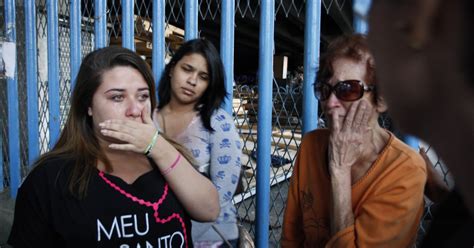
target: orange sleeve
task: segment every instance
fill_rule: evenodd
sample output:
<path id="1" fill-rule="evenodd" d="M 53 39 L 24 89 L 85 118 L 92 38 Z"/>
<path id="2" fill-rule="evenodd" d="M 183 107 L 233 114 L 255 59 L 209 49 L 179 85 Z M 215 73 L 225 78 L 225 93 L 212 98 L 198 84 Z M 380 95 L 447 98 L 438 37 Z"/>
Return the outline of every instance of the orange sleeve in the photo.
<path id="1" fill-rule="evenodd" d="M 415 241 L 419 223 L 423 210 L 423 192 L 426 179 L 426 172 L 423 167 L 412 166 L 403 166 L 403 164 L 399 164 L 397 169 L 388 176 L 383 179 L 374 194 L 363 204 L 361 209 L 355 219 L 354 225 L 346 228 L 335 234 L 327 243 L 326 247 L 408 247 Z"/>
<path id="2" fill-rule="evenodd" d="M 300 153 L 298 153 L 297 159 L 296 159 L 289 188 L 288 191 L 288 195 L 286 207 L 284 215 L 282 234 L 281 243 L 281 248 L 288 247 L 302 247 L 304 242 L 304 236 L 302 216 L 299 194 L 300 190 L 299 171 L 300 163 L 299 165 L 300 157 Z"/>

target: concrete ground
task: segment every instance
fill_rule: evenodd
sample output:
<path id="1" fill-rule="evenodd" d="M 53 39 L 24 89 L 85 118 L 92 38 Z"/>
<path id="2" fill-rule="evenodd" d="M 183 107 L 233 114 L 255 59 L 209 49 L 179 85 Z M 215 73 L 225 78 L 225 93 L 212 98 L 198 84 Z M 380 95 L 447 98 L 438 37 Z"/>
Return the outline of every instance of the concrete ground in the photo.
<path id="1" fill-rule="evenodd" d="M 0 193 L 0 248 L 3 248 L 8 247 L 6 244 L 13 220 L 14 204 L 14 200 L 10 198 L 10 193 L 7 191 Z"/>

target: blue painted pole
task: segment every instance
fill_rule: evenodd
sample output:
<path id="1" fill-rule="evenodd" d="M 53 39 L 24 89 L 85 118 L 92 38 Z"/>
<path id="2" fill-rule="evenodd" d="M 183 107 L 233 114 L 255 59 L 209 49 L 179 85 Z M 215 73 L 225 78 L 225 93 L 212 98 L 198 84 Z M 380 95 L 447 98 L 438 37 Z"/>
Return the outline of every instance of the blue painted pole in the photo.
<path id="1" fill-rule="evenodd" d="M 198 38 L 198 15 L 199 11 L 198 6 L 198 1 L 196 0 L 186 0 L 185 3 L 185 41 L 186 41 Z"/>
<path id="2" fill-rule="evenodd" d="M 415 137 L 410 135 L 406 135 L 405 137 L 404 135 L 404 142 L 415 150 L 418 151 L 419 149 L 419 140 Z"/>
<path id="3" fill-rule="evenodd" d="M 368 30 L 368 25 L 367 20 L 368 12 L 370 8 L 372 0 L 354 0 L 353 3 L 353 8 L 354 18 L 353 20 L 354 30 L 356 33 L 367 34 Z"/>
<path id="4" fill-rule="evenodd" d="M 152 61 L 153 70 L 155 77 L 156 87 L 158 88 L 159 81 L 162 73 L 165 67 L 165 0 L 154 0 L 152 8 L 153 8 L 153 16 L 152 23 L 153 31 L 152 36 L 153 34 L 152 40 L 153 38 Z"/>
<path id="5" fill-rule="evenodd" d="M 134 1 L 132 0 L 122 0 L 122 46 L 131 50 L 135 51 L 134 38 Z"/>
<path id="6" fill-rule="evenodd" d="M 271 150 L 272 105 L 273 71 L 274 28 L 275 4 L 275 0 L 261 1 L 261 15 L 259 37 L 259 58 L 258 93 L 259 97 L 258 104 L 258 133 L 259 135 L 257 143 L 257 200 L 256 207 L 257 211 L 256 230 L 256 246 L 260 248 L 268 247 L 269 227 L 270 167 L 271 162 L 270 158 Z"/>
<path id="7" fill-rule="evenodd" d="M 35 1 L 25 1 L 25 28 L 26 62 L 26 72 L 27 94 L 27 115 L 28 121 L 27 125 L 28 131 L 28 164 L 31 166 L 39 154 L 39 128 L 38 105 L 37 63 L 37 48 L 36 15 Z"/>
<path id="8" fill-rule="evenodd" d="M 12 198 L 16 198 L 17 191 L 21 180 L 20 161 L 19 123 L 18 100 L 18 88 L 16 64 L 16 34 L 15 11 L 15 0 L 5 0 L 4 3 L 5 16 L 4 16 L 6 35 L 6 43 L 4 43 L 4 53 L 8 50 L 10 55 L 5 62 L 7 80 L 8 108 L 8 134 L 9 154 L 10 176 L 10 193 Z M 9 47 L 5 47 L 6 44 Z"/>
<path id="9" fill-rule="evenodd" d="M 80 67 L 81 61 L 81 0 L 70 0 L 70 62 L 71 76 L 70 74 L 71 80 L 71 93 L 74 88 L 76 78 Z"/>
<path id="10" fill-rule="evenodd" d="M 50 133 L 49 147 L 51 148 L 56 142 L 60 132 L 60 114 L 59 69 L 59 61 L 58 30 L 58 4 L 57 0 L 47 0 L 47 27 L 48 57 L 48 71 L 49 107 L 49 135 Z"/>
<path id="11" fill-rule="evenodd" d="M 306 0 L 305 33 L 305 41 L 304 64 L 303 98 L 303 134 L 308 132 L 317 128 L 318 120 L 318 102 L 314 94 L 313 85 L 315 82 L 317 70 L 319 69 L 320 45 L 320 35 L 321 13 L 321 0 Z"/>
<path id="12" fill-rule="evenodd" d="M 224 100 L 224 109 L 232 116 L 233 85 L 234 79 L 234 31 L 235 9 L 235 0 L 228 0 L 222 1 L 221 22 L 221 30 L 220 51 L 225 70 L 225 81 L 226 91 L 229 97 Z"/>
<path id="13" fill-rule="evenodd" d="M 95 49 L 98 49 L 106 46 L 106 18 L 106 0 L 95 0 L 94 5 L 95 12 L 94 23 L 95 45 Z"/>

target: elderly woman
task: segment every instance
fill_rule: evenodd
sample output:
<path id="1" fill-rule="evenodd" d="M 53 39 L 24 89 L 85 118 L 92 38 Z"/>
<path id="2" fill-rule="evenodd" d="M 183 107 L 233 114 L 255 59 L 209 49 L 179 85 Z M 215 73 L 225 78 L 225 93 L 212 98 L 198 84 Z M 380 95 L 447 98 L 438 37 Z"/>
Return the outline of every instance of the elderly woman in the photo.
<path id="1" fill-rule="evenodd" d="M 365 37 L 357 35 L 339 37 L 329 45 L 327 52 L 320 62 L 320 68 L 314 90 L 329 121 L 329 129 L 316 130 L 307 134 L 304 138 L 296 161 L 289 191 L 283 226 L 282 247 L 407 247 L 414 243 L 420 218 L 423 212 L 423 191 L 426 179 L 426 168 L 420 155 L 396 138 L 393 134 L 379 126 L 377 119 L 387 108 L 377 89 L 374 60 L 368 49 Z"/>

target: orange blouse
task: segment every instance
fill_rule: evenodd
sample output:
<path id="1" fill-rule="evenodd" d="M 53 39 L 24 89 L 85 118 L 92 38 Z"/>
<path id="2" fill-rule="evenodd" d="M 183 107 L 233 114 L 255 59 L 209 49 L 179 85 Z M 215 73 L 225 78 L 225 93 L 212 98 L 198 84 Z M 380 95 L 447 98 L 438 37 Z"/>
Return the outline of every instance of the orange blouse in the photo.
<path id="1" fill-rule="evenodd" d="M 407 247 L 414 243 L 420 219 L 424 208 L 423 193 L 426 180 L 426 167 L 421 156 L 391 134 L 388 143 L 367 173 L 352 186 L 352 208 L 354 216 L 354 224 L 330 237 L 330 213 L 331 191 L 330 177 L 327 166 L 327 154 L 329 134 L 329 130 L 323 129 L 308 133 L 303 139 L 294 168 L 290 185 L 284 219 L 281 246 L 286 247 Z"/>

